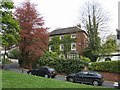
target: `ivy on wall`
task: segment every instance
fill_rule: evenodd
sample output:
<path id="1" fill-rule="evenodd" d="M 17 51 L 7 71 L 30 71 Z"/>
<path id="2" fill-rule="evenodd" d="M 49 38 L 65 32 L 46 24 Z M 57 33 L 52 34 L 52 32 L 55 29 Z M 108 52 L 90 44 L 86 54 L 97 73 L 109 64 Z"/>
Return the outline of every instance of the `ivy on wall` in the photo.
<path id="1" fill-rule="evenodd" d="M 65 34 L 61 40 L 60 37 L 62 35 L 52 36 L 52 39 L 49 43 L 49 45 L 52 45 L 52 51 L 57 53 L 58 55 L 63 54 L 64 54 L 66 58 L 68 52 L 71 51 L 71 43 L 72 43 L 76 42 L 76 38 L 71 38 L 71 34 L 66 34 L 66 36 Z M 60 51 L 60 44 L 63 44 L 64 46 L 64 50 L 62 51 Z"/>

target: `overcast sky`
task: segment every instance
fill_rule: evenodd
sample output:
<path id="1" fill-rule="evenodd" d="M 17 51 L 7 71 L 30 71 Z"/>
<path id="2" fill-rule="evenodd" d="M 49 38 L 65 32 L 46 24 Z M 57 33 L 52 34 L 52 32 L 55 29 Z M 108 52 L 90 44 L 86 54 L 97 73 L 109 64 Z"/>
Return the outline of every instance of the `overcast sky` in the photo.
<path id="1" fill-rule="evenodd" d="M 57 28 L 58 28 L 62 27 L 61 28 L 74 26 L 79 23 L 80 9 L 82 5 L 83 5 L 85 1 L 89 1 L 87 0 L 29 0 L 33 3 L 37 4 L 37 9 L 39 12 L 44 18 L 45 22 L 45 26 L 50 27 L 50 30 L 48 31 L 51 31 Z M 103 33 L 106 34 L 116 34 L 116 30 L 118 27 L 118 1 L 120 1 L 120 0 L 94 0 L 96 1 L 100 4 L 104 11 L 108 12 L 109 13 L 110 21 L 108 22 L 109 28 L 108 26 L 108 31 Z M 25 0 L 14 0 L 12 1 L 16 4 L 14 5 L 21 5 L 19 4 Z"/>

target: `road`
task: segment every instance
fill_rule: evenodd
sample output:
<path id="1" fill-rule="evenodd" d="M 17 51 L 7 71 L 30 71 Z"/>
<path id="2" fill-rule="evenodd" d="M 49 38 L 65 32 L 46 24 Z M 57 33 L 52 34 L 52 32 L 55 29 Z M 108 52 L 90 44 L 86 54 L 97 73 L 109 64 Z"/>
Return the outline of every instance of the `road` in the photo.
<path id="1" fill-rule="evenodd" d="M 101 86 L 109 88 L 114 88 L 113 83 L 113 82 L 108 81 L 104 81 L 103 85 Z M 67 76 L 62 75 L 58 75 L 57 74 L 56 79 L 59 80 L 65 81 L 65 77 Z"/>
<path id="2" fill-rule="evenodd" d="M 23 69 L 19 68 L 17 63 L 15 62 L 16 63 L 9 64 L 4 66 L 4 69 L 7 70 L 13 71 L 21 73 L 27 74 L 27 70 L 25 69 Z M 114 88 L 113 83 L 113 82 L 104 81 L 103 85 L 101 86 L 109 88 Z M 61 75 L 57 75 L 55 78 L 55 79 L 65 81 L 65 77 L 67 76 Z M 1 70 L 1 66 L 0 64 L 0 68 Z"/>

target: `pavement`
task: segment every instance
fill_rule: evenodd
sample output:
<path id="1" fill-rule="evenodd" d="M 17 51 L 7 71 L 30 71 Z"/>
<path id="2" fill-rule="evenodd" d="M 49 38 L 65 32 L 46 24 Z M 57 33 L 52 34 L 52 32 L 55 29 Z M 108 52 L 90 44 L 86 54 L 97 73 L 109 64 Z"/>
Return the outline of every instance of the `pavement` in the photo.
<path id="1" fill-rule="evenodd" d="M 19 68 L 19 66 L 17 62 L 15 62 L 11 64 L 4 65 L 4 70 L 14 71 L 17 72 L 27 74 L 27 71 L 29 70 L 25 69 Z M 115 82 L 108 81 L 104 81 L 103 85 L 101 86 L 109 88 L 114 88 L 113 83 Z M 67 76 L 63 75 L 57 75 L 55 78 L 55 79 L 65 81 L 66 80 L 65 77 Z M 3 66 L 0 65 L 0 69 L 3 69 L 1 67 Z"/>

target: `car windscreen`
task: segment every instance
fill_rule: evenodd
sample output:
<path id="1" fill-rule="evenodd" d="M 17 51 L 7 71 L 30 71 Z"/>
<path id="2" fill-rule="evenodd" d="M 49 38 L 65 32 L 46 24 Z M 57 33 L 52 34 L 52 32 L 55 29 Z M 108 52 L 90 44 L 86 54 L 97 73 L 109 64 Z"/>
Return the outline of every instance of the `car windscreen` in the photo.
<path id="1" fill-rule="evenodd" d="M 50 72 L 55 71 L 53 68 L 50 68 L 48 69 Z"/>

